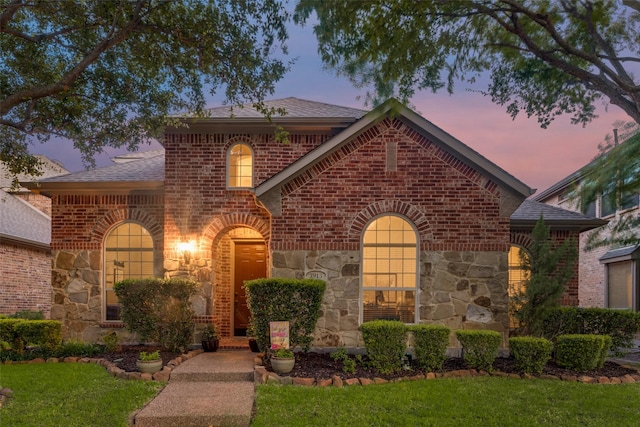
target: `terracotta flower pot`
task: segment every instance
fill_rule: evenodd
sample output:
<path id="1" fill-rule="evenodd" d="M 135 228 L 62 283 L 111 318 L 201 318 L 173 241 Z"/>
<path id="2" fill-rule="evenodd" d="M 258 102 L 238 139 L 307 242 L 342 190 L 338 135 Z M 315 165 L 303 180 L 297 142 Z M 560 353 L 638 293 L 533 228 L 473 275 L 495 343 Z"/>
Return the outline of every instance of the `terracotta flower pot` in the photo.
<path id="1" fill-rule="evenodd" d="M 162 369 L 162 365 L 163 363 L 162 359 L 157 359 L 159 360 L 145 361 L 137 360 L 136 364 L 139 372 L 144 373 L 154 373 Z"/>
<path id="2" fill-rule="evenodd" d="M 274 372 L 278 374 L 285 374 L 290 372 L 293 370 L 295 363 L 295 358 L 285 358 L 271 357 L 271 365 Z"/>

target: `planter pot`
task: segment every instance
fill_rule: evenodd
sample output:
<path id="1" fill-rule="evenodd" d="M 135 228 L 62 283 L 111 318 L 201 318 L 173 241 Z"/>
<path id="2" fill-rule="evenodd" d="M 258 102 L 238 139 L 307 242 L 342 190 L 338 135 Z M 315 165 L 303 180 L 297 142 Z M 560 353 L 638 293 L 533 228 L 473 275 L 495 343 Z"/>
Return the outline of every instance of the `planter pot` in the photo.
<path id="1" fill-rule="evenodd" d="M 259 348 L 256 339 L 252 338 L 250 339 L 249 340 L 249 345 L 252 352 L 257 353 L 259 352 Z"/>
<path id="2" fill-rule="evenodd" d="M 205 340 L 201 341 L 202 347 L 205 352 L 215 352 L 218 350 L 219 346 L 219 340 L 215 339 L 217 340 Z"/>
<path id="3" fill-rule="evenodd" d="M 136 364 L 139 372 L 144 373 L 154 373 L 162 369 L 163 360 L 159 359 L 157 360 L 149 361 L 145 361 L 137 360 Z"/>
<path id="4" fill-rule="evenodd" d="M 295 363 L 295 358 L 283 358 L 271 357 L 271 365 L 274 372 L 278 374 L 285 374 L 290 372 L 293 370 Z"/>

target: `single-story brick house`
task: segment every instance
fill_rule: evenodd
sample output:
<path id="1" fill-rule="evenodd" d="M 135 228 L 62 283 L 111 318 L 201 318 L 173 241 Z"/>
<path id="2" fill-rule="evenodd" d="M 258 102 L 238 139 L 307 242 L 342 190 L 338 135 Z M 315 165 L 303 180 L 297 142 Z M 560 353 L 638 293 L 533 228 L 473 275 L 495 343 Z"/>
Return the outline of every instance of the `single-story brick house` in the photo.
<path id="1" fill-rule="evenodd" d="M 200 284 L 200 293 L 193 301 L 199 323 L 215 322 L 224 338 L 245 334 L 248 317 L 242 282 L 264 276 L 326 279 L 327 287 L 315 336 L 315 346 L 361 346 L 359 324 L 370 319 L 397 319 L 407 323 L 439 323 L 454 328 L 494 329 L 508 335 L 509 250 L 512 244 L 526 246 L 529 232 L 544 209 L 556 209 L 533 202 L 522 203 L 533 192 L 528 186 L 413 111 L 392 99 L 370 112 L 293 98 L 266 102 L 268 107 L 284 107 L 288 114 L 268 122 L 252 108 L 235 109 L 232 117 L 228 107 L 210 109 L 207 118 L 182 118 L 185 126 L 165 129 L 164 149 L 107 167 L 46 180 L 36 189 L 52 198 L 53 302 L 51 318 L 63 320 L 65 336 L 93 341 L 112 328 L 121 327 L 118 302 L 112 290 L 113 283 L 125 277 L 188 275 Z M 585 216 L 552 210 L 556 223 L 553 234 L 560 241 L 593 226 Z M 564 303 L 577 304 L 577 280 L 570 285 Z M 288 144 L 275 141 L 274 124 L 289 132 Z"/>

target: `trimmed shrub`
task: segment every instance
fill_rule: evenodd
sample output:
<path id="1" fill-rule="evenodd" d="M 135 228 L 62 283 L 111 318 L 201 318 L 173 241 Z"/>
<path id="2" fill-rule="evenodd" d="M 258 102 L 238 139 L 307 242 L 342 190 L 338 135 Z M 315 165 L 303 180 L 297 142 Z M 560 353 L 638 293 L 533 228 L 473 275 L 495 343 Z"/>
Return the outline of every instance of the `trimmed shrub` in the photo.
<path id="1" fill-rule="evenodd" d="M 554 340 L 558 335 L 575 334 L 588 334 L 609 335 L 612 340 L 611 350 L 617 355 L 624 355 L 623 349 L 632 348 L 634 336 L 640 329 L 640 313 L 635 313 L 630 311 L 596 308 L 562 307 L 551 311 L 545 316 L 543 324 L 543 333 L 546 338 Z"/>
<path id="2" fill-rule="evenodd" d="M 24 343 L 40 346 L 49 349 L 54 349 L 62 344 L 62 325 L 60 321 L 46 320 L 22 320 L 15 324 L 14 328 L 18 336 Z"/>
<path id="3" fill-rule="evenodd" d="M 514 357 L 516 369 L 522 373 L 531 374 L 541 374 L 544 367 L 551 356 L 553 348 L 553 343 L 545 338 L 527 337 L 513 337 L 509 339 L 509 345 L 512 356 Z"/>
<path id="4" fill-rule="evenodd" d="M 4 342 L 8 343 L 11 347 L 13 351 L 20 353 L 24 351 L 26 344 L 18 335 L 15 329 L 15 325 L 23 320 L 19 319 L 9 318 L 0 319 L 0 342 Z"/>
<path id="5" fill-rule="evenodd" d="M 44 313 L 41 311 L 23 310 L 17 312 L 12 315 L 8 316 L 8 317 L 16 319 L 33 320 L 45 320 Z"/>
<path id="6" fill-rule="evenodd" d="M 560 366 L 580 372 L 588 371 L 597 367 L 601 359 L 604 361 L 602 355 L 606 340 L 603 335 L 583 334 L 568 334 L 558 336 L 556 342 L 556 361 Z"/>
<path id="7" fill-rule="evenodd" d="M 599 357 L 596 366 L 597 368 L 601 368 L 603 367 L 610 350 L 612 346 L 612 340 L 611 336 L 607 335 L 600 335 L 602 336 L 604 341 L 602 349 L 599 355 Z"/>
<path id="8" fill-rule="evenodd" d="M 467 365 L 472 368 L 491 372 L 493 363 L 497 356 L 499 347 L 502 340 L 502 335 L 496 331 L 486 330 L 457 330 L 456 335 L 463 348 L 463 357 Z"/>
<path id="9" fill-rule="evenodd" d="M 114 290 L 121 304 L 121 318 L 129 331 L 138 333 L 143 342 L 156 341 L 169 350 L 175 352 L 182 352 L 192 343 L 195 324 L 193 318 L 194 313 L 190 299 L 196 292 L 198 285 L 194 282 L 186 279 L 174 278 L 166 280 L 158 278 L 134 279 L 117 282 L 114 286 Z"/>
<path id="10" fill-rule="evenodd" d="M 449 341 L 450 333 L 450 329 L 444 326 L 426 324 L 411 325 L 408 330 L 413 333 L 414 339 L 414 350 L 417 363 L 420 368 L 429 371 L 440 370 L 446 358 L 446 351 Z"/>
<path id="11" fill-rule="evenodd" d="M 251 314 L 249 329 L 255 338 L 261 352 L 269 348 L 270 336 L 269 322 L 276 321 L 289 321 L 289 341 L 291 347 L 300 346 L 306 351 L 310 349 L 313 339 L 313 333 L 320 314 L 320 308 L 326 285 L 324 281 L 313 279 L 292 279 L 271 278 L 267 279 L 259 279 L 245 282 L 247 304 Z"/>
<path id="12" fill-rule="evenodd" d="M 87 343 L 80 341 L 74 340 L 70 340 L 65 342 L 58 348 L 53 352 L 55 356 L 61 358 L 70 356 L 79 357 L 91 357 L 102 352 L 102 347 L 96 344 L 92 343 Z"/>
<path id="13" fill-rule="evenodd" d="M 406 349 L 406 342 L 407 326 L 403 323 L 399 321 L 379 320 L 365 322 L 360 326 L 367 354 L 373 367 L 383 374 L 388 374 L 401 370 Z"/>

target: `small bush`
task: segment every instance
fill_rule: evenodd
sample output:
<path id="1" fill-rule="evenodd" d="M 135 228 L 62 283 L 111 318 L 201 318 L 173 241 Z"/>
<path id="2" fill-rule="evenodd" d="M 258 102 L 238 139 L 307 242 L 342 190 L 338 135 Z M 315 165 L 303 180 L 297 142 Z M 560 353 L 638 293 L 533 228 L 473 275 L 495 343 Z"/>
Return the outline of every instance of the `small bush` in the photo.
<path id="1" fill-rule="evenodd" d="M 272 278 L 268 279 L 259 279 L 245 282 L 247 302 L 251 315 L 249 328 L 253 333 L 260 350 L 264 351 L 269 347 L 270 337 L 269 321 L 289 321 L 289 341 L 291 347 L 300 346 L 307 352 L 313 341 L 313 333 L 320 314 L 320 308 L 326 285 L 324 281 L 312 279 L 285 279 Z"/>
<path id="2" fill-rule="evenodd" d="M 553 343 L 545 338 L 525 337 L 511 337 L 509 341 L 510 350 L 515 360 L 516 369 L 523 373 L 530 374 L 540 374 L 550 357 L 553 349 Z"/>
<path id="3" fill-rule="evenodd" d="M 62 342 L 62 325 L 60 321 L 46 320 L 21 320 L 14 325 L 15 331 L 20 340 L 28 344 L 35 345 L 51 349 L 57 348 Z"/>
<path id="4" fill-rule="evenodd" d="M 66 357 L 91 357 L 102 352 L 102 347 L 93 343 L 87 343 L 75 340 L 70 340 L 65 342 L 58 348 L 54 351 L 54 355 L 61 358 Z"/>
<path id="5" fill-rule="evenodd" d="M 502 335 L 496 331 L 484 330 L 457 330 L 456 335 L 463 348 L 463 356 L 466 363 L 469 367 L 487 371 L 491 371 L 493 363 L 497 356 L 499 346 L 502 341 Z"/>
<path id="6" fill-rule="evenodd" d="M 41 311 L 23 310 L 17 312 L 10 316 L 8 317 L 16 319 L 33 320 L 45 320 L 44 313 Z"/>
<path id="7" fill-rule="evenodd" d="M 178 352 L 184 351 L 193 340 L 193 332 L 195 325 L 193 318 L 194 313 L 190 299 L 196 293 L 197 284 L 192 281 L 176 278 L 166 280 L 157 278 L 149 278 L 147 279 L 135 279 L 118 282 L 114 285 L 114 290 L 122 306 L 121 317 L 128 330 L 139 334 L 141 340 L 146 342 L 153 341 L 160 342 L 163 346 L 171 351 Z"/>
<path id="8" fill-rule="evenodd" d="M 6 342 L 11 346 L 12 350 L 18 352 L 22 352 L 27 344 L 18 335 L 15 329 L 15 325 L 24 320 L 18 319 L 9 318 L 0 319 L 0 341 Z"/>
<path id="9" fill-rule="evenodd" d="M 343 366 L 342 368 L 343 372 L 348 373 L 355 373 L 357 365 L 356 360 L 350 358 L 345 347 L 341 347 L 336 350 L 329 355 L 334 361 L 338 361 L 342 362 Z"/>
<path id="10" fill-rule="evenodd" d="M 640 329 L 640 314 L 631 311 L 595 308 L 562 307 L 551 311 L 545 316 L 543 324 L 543 333 L 546 338 L 553 340 L 559 335 L 574 334 L 588 334 L 609 335 L 612 340 L 611 350 L 617 355 L 622 355 L 624 349 L 632 348 L 634 336 Z"/>
<path id="11" fill-rule="evenodd" d="M 119 345 L 119 336 L 115 331 L 111 331 L 104 335 L 102 339 L 103 343 L 104 343 L 105 349 L 108 353 L 113 353 L 118 351 Z"/>
<path id="12" fill-rule="evenodd" d="M 449 341 L 450 329 L 444 326 L 434 325 L 420 324 L 410 326 L 409 329 L 413 334 L 414 338 L 414 350 L 417 363 L 420 368 L 429 371 L 440 370 L 446 358 L 446 351 Z"/>
<path id="13" fill-rule="evenodd" d="M 605 338 L 601 335 L 579 334 L 570 334 L 558 336 L 556 342 L 556 361 L 560 366 L 580 372 L 582 372 L 596 368 L 601 360 L 604 362 L 602 355 L 606 342 Z"/>
<path id="14" fill-rule="evenodd" d="M 610 350 L 612 346 L 612 340 L 611 336 L 607 335 L 600 335 L 602 336 L 604 341 L 602 349 L 599 355 L 598 360 L 596 366 L 597 368 L 601 368 L 603 367 Z"/>
<path id="15" fill-rule="evenodd" d="M 401 322 L 397 321 L 377 320 L 363 323 L 361 327 L 362 334 L 367 354 L 373 367 L 377 369 L 380 373 L 387 374 L 395 372 L 401 369 L 406 348 L 406 340 L 407 326 Z"/>

